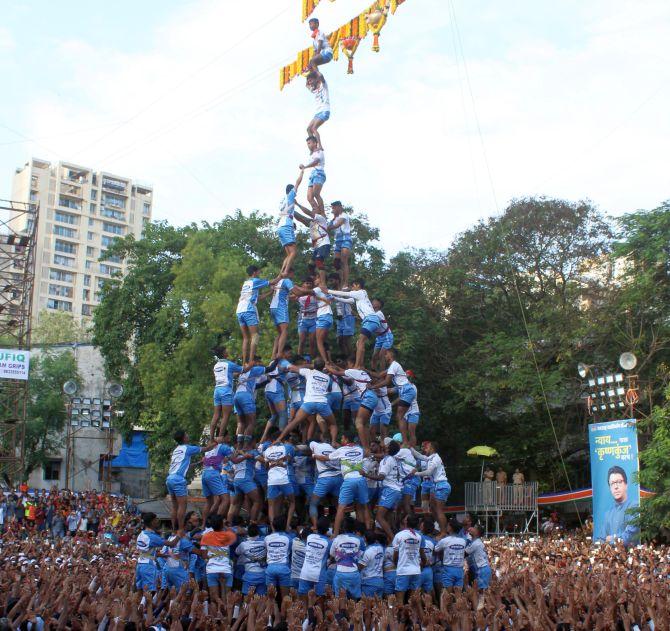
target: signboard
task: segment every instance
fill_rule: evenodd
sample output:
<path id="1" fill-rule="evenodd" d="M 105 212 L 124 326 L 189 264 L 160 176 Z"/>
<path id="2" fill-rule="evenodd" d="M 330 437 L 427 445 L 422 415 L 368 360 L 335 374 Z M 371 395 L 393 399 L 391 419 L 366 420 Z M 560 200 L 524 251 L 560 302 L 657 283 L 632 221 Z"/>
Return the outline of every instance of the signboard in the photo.
<path id="1" fill-rule="evenodd" d="M 0 378 L 26 380 L 28 379 L 30 358 L 30 352 L 28 351 L 13 349 L 0 349 Z"/>
<path id="2" fill-rule="evenodd" d="M 594 541 L 608 542 L 620 539 L 627 545 L 637 543 L 639 539 L 639 529 L 631 523 L 635 518 L 635 514 L 629 514 L 629 509 L 638 508 L 640 503 L 640 491 L 639 484 L 636 480 L 639 469 L 637 431 L 635 419 L 629 419 L 589 424 L 589 436 L 593 498 Z"/>

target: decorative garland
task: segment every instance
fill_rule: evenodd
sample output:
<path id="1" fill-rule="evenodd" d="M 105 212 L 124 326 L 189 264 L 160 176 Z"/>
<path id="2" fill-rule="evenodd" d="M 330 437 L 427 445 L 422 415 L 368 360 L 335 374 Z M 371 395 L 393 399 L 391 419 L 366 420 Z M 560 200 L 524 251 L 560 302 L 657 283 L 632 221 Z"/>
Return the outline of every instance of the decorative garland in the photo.
<path id="1" fill-rule="evenodd" d="M 379 35 L 387 20 L 389 13 L 395 14 L 396 8 L 406 0 L 375 0 L 375 2 L 357 16 L 328 35 L 328 39 L 333 52 L 333 60 L 338 61 L 340 48 L 349 60 L 347 74 L 353 74 L 353 58 L 360 42 L 371 32 L 374 38 L 372 48 L 374 52 L 379 52 Z M 311 46 L 299 52 L 295 61 L 285 66 L 280 69 L 280 91 L 296 77 L 308 71 L 309 63 L 314 53 L 313 47 Z M 320 0 L 302 0 L 303 6 L 303 20 L 311 13 Z"/>

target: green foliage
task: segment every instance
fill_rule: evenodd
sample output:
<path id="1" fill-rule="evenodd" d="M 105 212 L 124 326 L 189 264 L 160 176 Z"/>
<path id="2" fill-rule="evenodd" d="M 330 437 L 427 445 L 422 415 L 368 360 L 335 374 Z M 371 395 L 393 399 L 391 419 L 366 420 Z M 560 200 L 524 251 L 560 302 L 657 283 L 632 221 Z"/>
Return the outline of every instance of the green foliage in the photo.
<path id="1" fill-rule="evenodd" d="M 90 328 L 85 324 L 80 323 L 71 313 L 60 311 L 52 311 L 44 310 L 39 314 L 38 323 L 32 332 L 32 343 L 45 346 L 57 344 L 90 342 L 91 338 L 91 333 Z"/>
<path id="2" fill-rule="evenodd" d="M 31 360 L 25 441 L 25 471 L 26 475 L 46 461 L 62 444 L 62 433 L 67 415 L 62 392 L 62 384 L 71 379 L 76 381 L 78 377 L 75 356 L 70 350 L 58 352 L 54 351 L 43 352 L 38 356 L 34 354 Z"/>

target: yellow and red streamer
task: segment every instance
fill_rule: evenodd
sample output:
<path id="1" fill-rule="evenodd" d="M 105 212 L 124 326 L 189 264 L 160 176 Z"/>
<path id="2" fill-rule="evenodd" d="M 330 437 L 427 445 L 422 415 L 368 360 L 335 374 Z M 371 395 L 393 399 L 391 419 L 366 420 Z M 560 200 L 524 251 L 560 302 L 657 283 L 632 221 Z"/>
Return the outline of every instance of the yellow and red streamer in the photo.
<path id="1" fill-rule="evenodd" d="M 348 73 L 353 73 L 353 55 L 359 43 L 370 33 L 374 35 L 373 51 L 379 51 L 378 37 L 381 30 L 386 23 L 389 12 L 394 15 L 398 6 L 405 2 L 405 0 L 376 0 L 371 5 L 357 16 L 328 35 L 329 42 L 333 52 L 333 58 L 336 62 L 339 58 L 340 44 L 343 40 L 355 39 L 358 43 L 353 48 L 350 41 L 345 43 L 345 49 L 346 55 L 349 59 Z M 296 77 L 301 75 L 308 70 L 309 63 L 314 53 L 312 45 L 299 52 L 295 60 L 280 69 L 280 91 Z M 303 19 L 312 12 L 320 0 L 302 0 L 303 6 Z"/>

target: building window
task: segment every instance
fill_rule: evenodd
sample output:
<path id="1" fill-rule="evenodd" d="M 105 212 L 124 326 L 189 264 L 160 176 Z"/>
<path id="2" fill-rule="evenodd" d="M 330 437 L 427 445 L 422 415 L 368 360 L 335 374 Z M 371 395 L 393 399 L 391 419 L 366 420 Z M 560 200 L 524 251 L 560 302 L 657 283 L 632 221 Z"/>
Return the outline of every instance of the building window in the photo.
<path id="1" fill-rule="evenodd" d="M 57 269 L 50 268 L 49 273 L 49 279 L 63 282 L 67 282 L 71 283 L 74 282 L 74 274 L 70 272 L 67 272 Z"/>
<path id="2" fill-rule="evenodd" d="M 98 290 L 102 290 L 104 285 L 107 280 L 108 279 L 101 278 L 97 278 L 97 288 Z M 99 300 L 99 293 L 96 293 L 96 299 Z"/>
<path id="3" fill-rule="evenodd" d="M 70 257 L 62 256 L 63 255 L 54 254 L 54 264 L 56 264 L 68 267 L 75 267 L 75 259 Z"/>
<path id="4" fill-rule="evenodd" d="M 60 481 L 61 460 L 50 460 L 43 464 L 43 479 L 46 481 Z"/>
<path id="5" fill-rule="evenodd" d="M 107 255 L 105 259 L 106 262 L 113 263 L 121 264 L 122 260 L 120 256 L 112 255 Z M 102 250 L 104 251 L 101 251 L 101 258 L 103 255 L 106 251 Z"/>
<path id="6" fill-rule="evenodd" d="M 87 239 L 90 241 L 94 240 L 94 233 L 90 231 L 88 231 L 87 235 Z"/>
<path id="7" fill-rule="evenodd" d="M 115 190 L 121 191 L 125 191 L 127 186 L 126 182 L 124 182 L 103 176 L 102 185 L 105 188 L 109 188 Z"/>
<path id="8" fill-rule="evenodd" d="M 66 226 L 55 225 L 53 229 L 54 234 L 60 236 L 75 239 L 76 237 L 76 231 L 75 229 L 64 227 Z"/>
<path id="9" fill-rule="evenodd" d="M 125 198 L 107 193 L 103 193 L 102 200 L 102 204 L 114 207 L 120 209 L 125 209 Z"/>
<path id="10" fill-rule="evenodd" d="M 89 226 L 93 226 L 95 224 L 95 220 L 93 218 L 89 218 L 88 223 Z"/>
<path id="11" fill-rule="evenodd" d="M 150 203 L 144 202 L 143 207 L 143 214 L 146 216 L 150 215 L 151 209 Z"/>
<path id="12" fill-rule="evenodd" d="M 97 205 L 94 203 L 90 203 L 89 206 L 89 210 L 90 214 L 95 214 L 97 210 Z"/>
<path id="13" fill-rule="evenodd" d="M 85 287 L 90 287 L 91 276 L 89 275 L 84 275 L 84 278 L 83 283 Z"/>
<path id="14" fill-rule="evenodd" d="M 90 194 L 90 199 L 92 200 L 96 200 L 97 198 L 97 190 L 92 188 Z"/>
<path id="15" fill-rule="evenodd" d="M 55 213 L 55 220 L 60 222 L 74 225 L 78 224 L 78 216 L 56 210 Z"/>
<path id="16" fill-rule="evenodd" d="M 123 235 L 125 232 L 125 227 L 113 224 L 107 222 L 103 222 L 103 231 L 119 235 Z"/>
<path id="17" fill-rule="evenodd" d="M 58 240 L 56 240 L 54 248 L 56 251 L 71 254 L 76 254 L 76 245 L 71 243 Z"/>
<path id="18" fill-rule="evenodd" d="M 59 296 L 63 297 L 72 298 L 73 294 L 73 288 L 68 286 L 49 284 L 48 291 L 49 295 Z"/>
<path id="19" fill-rule="evenodd" d="M 85 269 L 90 270 L 91 268 L 92 270 L 93 262 L 89 260 L 86 260 L 85 263 Z"/>
<path id="20" fill-rule="evenodd" d="M 112 245 L 117 239 L 116 237 L 112 237 L 104 235 L 102 235 L 101 238 L 101 245 L 104 247 L 108 247 Z"/>
<path id="21" fill-rule="evenodd" d="M 59 198 L 59 205 L 65 207 L 77 210 L 81 210 L 81 203 L 61 196 Z"/>
<path id="22" fill-rule="evenodd" d="M 120 273 L 120 268 L 104 264 L 105 263 L 100 263 L 99 268 L 100 273 L 111 275 L 118 273 Z"/>
<path id="23" fill-rule="evenodd" d="M 87 245 L 86 256 L 91 257 L 95 257 L 95 248 Z"/>
<path id="24" fill-rule="evenodd" d="M 72 312 L 72 303 L 67 301 L 52 299 L 47 299 L 47 308 L 57 310 L 68 312 Z"/>
<path id="25" fill-rule="evenodd" d="M 83 289 L 82 292 L 82 300 L 87 301 L 91 300 L 90 299 L 90 290 L 88 289 Z"/>
<path id="26" fill-rule="evenodd" d="M 121 211 L 106 207 L 102 207 L 100 212 L 101 216 L 114 219 L 121 221 L 125 221 L 125 213 Z"/>
<path id="27" fill-rule="evenodd" d="M 85 304 L 83 305 L 82 306 L 82 315 L 86 316 L 90 316 L 92 313 L 92 309 L 91 305 Z"/>

